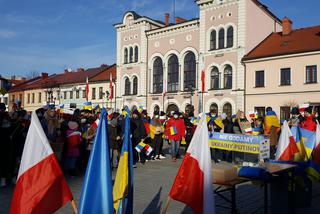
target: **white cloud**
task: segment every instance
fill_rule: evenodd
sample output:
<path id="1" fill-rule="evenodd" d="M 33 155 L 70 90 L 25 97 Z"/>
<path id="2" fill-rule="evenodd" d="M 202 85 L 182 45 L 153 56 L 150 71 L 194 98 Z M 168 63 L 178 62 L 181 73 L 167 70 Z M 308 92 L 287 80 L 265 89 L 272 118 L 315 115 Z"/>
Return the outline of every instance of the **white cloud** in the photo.
<path id="1" fill-rule="evenodd" d="M 1 30 L 0 28 L 0 38 L 6 39 L 15 37 L 16 36 L 16 32 L 9 30 Z"/>

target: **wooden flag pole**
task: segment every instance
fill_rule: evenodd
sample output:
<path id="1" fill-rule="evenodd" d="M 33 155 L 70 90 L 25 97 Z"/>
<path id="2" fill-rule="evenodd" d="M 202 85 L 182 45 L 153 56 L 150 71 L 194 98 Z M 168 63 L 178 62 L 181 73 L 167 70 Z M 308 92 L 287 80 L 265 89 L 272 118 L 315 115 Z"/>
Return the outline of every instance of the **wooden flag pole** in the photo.
<path id="1" fill-rule="evenodd" d="M 78 212 L 78 211 L 75 199 L 72 199 L 71 202 L 72 207 L 74 212 L 74 214 L 77 214 Z"/>
<path id="2" fill-rule="evenodd" d="M 168 196 L 165 204 L 163 210 L 162 208 L 161 214 L 166 214 L 167 212 L 167 210 L 169 206 L 172 199 L 170 196 Z"/>

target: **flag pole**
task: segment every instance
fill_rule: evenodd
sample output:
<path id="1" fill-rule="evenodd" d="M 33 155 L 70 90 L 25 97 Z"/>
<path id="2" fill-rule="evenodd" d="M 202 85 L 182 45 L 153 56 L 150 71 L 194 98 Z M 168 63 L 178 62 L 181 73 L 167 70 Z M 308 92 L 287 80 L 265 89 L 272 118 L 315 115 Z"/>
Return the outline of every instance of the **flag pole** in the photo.
<path id="1" fill-rule="evenodd" d="M 72 207 L 75 214 L 79 213 L 78 212 L 78 211 L 75 199 L 72 199 L 71 202 Z"/>
<path id="2" fill-rule="evenodd" d="M 169 206 L 172 199 L 170 196 L 168 196 L 166 202 L 162 211 L 161 210 L 161 214 L 166 214 L 167 212 L 167 210 Z"/>

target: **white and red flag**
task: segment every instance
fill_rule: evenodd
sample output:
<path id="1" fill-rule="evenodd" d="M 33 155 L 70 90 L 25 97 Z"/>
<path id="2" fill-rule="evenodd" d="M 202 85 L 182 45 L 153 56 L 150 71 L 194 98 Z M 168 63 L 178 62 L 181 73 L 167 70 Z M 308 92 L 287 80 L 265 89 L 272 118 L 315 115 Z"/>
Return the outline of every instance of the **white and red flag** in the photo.
<path id="1" fill-rule="evenodd" d="M 89 96 L 89 86 L 88 77 L 86 77 L 86 86 L 85 90 L 86 96 L 86 100 L 88 103 L 89 98 L 88 100 Z"/>
<path id="2" fill-rule="evenodd" d="M 295 152 L 296 153 L 299 153 L 299 149 L 297 145 L 290 129 L 288 125 L 287 121 L 284 121 L 282 128 L 276 153 L 276 160 L 289 161 L 293 161 Z"/>
<path id="3" fill-rule="evenodd" d="M 10 209 L 10 214 L 48 214 L 53 213 L 64 205 L 73 198 L 62 171 L 43 130 L 35 112 L 33 112 L 31 122 L 27 136 L 23 152 L 17 181 Z"/>
<path id="4" fill-rule="evenodd" d="M 110 94 L 109 97 L 110 100 L 114 99 L 113 98 L 113 87 L 112 83 L 113 85 L 112 78 L 112 73 L 110 73 L 110 77 L 109 84 L 110 82 L 109 87 Z"/>
<path id="5" fill-rule="evenodd" d="M 209 137 L 206 120 L 206 115 L 203 114 L 191 142 L 186 154 L 181 165 L 170 192 L 169 195 L 172 199 L 183 202 L 193 209 L 194 214 L 215 214 L 215 208 L 213 188 L 213 181 L 212 166 L 209 143 Z"/>

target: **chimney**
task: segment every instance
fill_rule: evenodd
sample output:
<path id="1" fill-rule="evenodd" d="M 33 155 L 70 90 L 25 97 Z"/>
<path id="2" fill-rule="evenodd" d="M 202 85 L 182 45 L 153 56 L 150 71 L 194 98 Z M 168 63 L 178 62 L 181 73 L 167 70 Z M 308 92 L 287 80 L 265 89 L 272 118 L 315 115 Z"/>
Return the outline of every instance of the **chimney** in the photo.
<path id="1" fill-rule="evenodd" d="M 165 26 L 169 26 L 170 14 L 169 13 L 165 13 Z"/>
<path id="2" fill-rule="evenodd" d="M 289 18 L 285 17 L 282 21 L 282 29 L 283 27 L 282 34 L 284 36 L 289 35 L 292 31 L 292 22 Z"/>
<path id="3" fill-rule="evenodd" d="M 78 67 L 77 72 L 84 72 L 86 70 L 83 68 L 79 68 Z"/>
<path id="4" fill-rule="evenodd" d="M 175 21 L 177 25 L 178 24 L 186 21 L 186 20 L 180 17 L 175 17 Z"/>
<path id="5" fill-rule="evenodd" d="M 48 78 L 48 73 L 42 73 L 41 75 L 42 79 L 44 79 Z"/>

